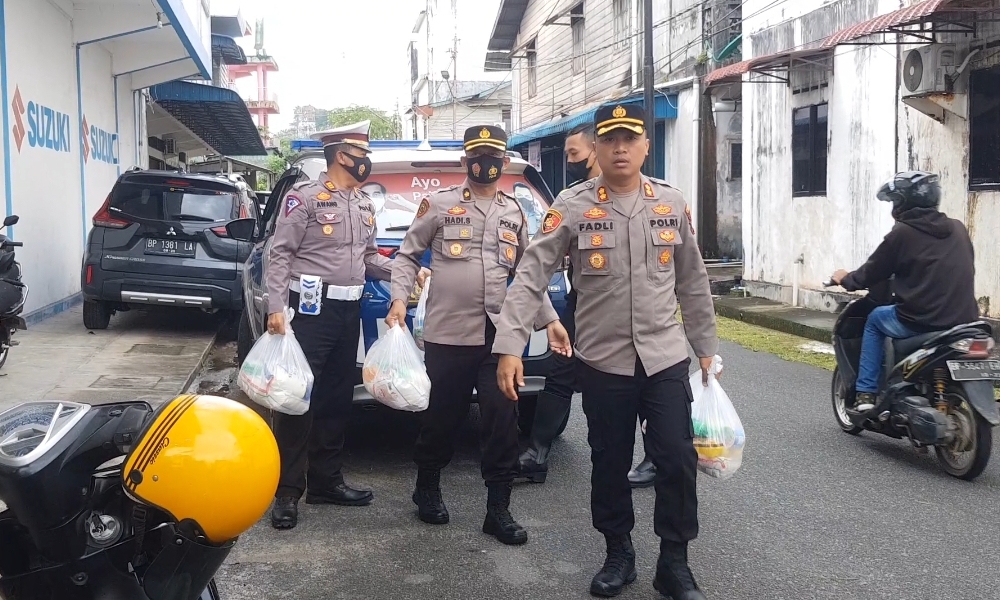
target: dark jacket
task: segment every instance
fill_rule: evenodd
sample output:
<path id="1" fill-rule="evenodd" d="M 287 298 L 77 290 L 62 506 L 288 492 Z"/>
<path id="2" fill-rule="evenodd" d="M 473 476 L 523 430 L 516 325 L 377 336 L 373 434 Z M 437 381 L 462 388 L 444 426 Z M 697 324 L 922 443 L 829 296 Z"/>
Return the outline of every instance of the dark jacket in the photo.
<path id="1" fill-rule="evenodd" d="M 894 226 L 865 264 L 844 278 L 842 286 L 849 291 L 867 289 L 894 276 L 893 289 L 897 297 L 897 311 L 900 321 L 912 330 L 920 332 L 940 330 L 977 320 L 980 314 L 974 292 L 974 249 L 966 228 L 960 221 L 948 218 L 945 214 L 933 209 L 915 208 L 902 213 Z"/>

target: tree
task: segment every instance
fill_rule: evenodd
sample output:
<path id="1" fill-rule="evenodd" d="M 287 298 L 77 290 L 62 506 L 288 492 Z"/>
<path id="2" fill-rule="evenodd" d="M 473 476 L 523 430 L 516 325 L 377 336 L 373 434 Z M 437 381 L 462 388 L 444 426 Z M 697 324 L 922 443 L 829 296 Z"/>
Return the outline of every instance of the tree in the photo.
<path id="1" fill-rule="evenodd" d="M 358 105 L 352 105 L 327 111 L 323 110 L 317 110 L 316 125 L 318 130 L 330 129 L 370 119 L 371 123 L 369 137 L 374 140 L 380 140 L 399 139 L 401 132 L 401 125 L 399 117 L 373 107 Z"/>

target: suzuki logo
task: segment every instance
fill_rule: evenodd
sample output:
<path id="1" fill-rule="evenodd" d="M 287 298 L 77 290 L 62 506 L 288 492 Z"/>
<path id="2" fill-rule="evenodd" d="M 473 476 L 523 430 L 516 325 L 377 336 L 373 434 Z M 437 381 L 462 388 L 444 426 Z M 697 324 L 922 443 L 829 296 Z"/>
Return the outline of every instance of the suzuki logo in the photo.
<path id="1" fill-rule="evenodd" d="M 176 234 L 176 233 L 173 227 L 171 227 L 167 230 L 166 235 L 171 235 L 175 236 Z"/>
<path id="2" fill-rule="evenodd" d="M 26 135 L 26 131 L 23 119 L 25 112 L 25 108 L 19 91 L 19 87 L 16 85 L 14 96 L 11 105 L 15 122 L 13 132 L 18 152 L 20 152 L 23 141 Z"/>

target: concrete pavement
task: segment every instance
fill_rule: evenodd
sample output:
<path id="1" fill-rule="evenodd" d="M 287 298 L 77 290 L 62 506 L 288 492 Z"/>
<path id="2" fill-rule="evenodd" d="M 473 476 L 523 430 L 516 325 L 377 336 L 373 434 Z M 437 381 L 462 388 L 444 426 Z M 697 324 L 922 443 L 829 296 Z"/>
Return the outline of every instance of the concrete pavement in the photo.
<path id="1" fill-rule="evenodd" d="M 42 400 L 62 400 L 95 403 L 129 400 L 143 400 L 156 404 L 172 398 L 182 391 L 210 348 L 220 324 L 218 317 L 195 311 L 175 311 L 167 309 L 135 310 L 114 315 L 108 330 L 94 331 L 86 329 L 82 322 L 82 306 L 77 306 L 14 334 L 19 345 L 12 348 L 6 364 L 0 371 L 0 411 L 22 402 Z"/>
<path id="2" fill-rule="evenodd" d="M 977 482 L 965 483 L 944 475 L 932 455 L 917 455 L 908 443 L 866 433 L 856 438 L 845 434 L 835 424 L 829 398 L 830 373 L 723 342 L 721 352 L 727 369 L 722 382 L 743 420 L 748 438 L 742 470 L 727 482 L 699 477 L 701 533 L 690 552 L 695 574 L 712 600 L 882 600 L 956 600 L 995 598 L 1000 579 L 993 557 L 1000 553 L 994 520 L 1000 509 L 1000 451 L 995 449 L 991 464 Z M 388 410 L 358 411 L 349 431 L 345 474 L 350 483 L 375 490 L 375 503 L 365 508 L 301 506 L 300 527 L 283 533 L 271 529 L 266 517 L 240 540 L 218 577 L 225 600 L 292 599 L 299 600 L 431 598 L 501 600 L 586 599 L 589 581 L 604 559 L 603 538 L 590 526 L 590 456 L 585 419 L 576 400 L 567 431 L 554 446 L 549 480 L 543 485 L 518 484 L 511 511 L 530 531 L 527 545 L 508 548 L 480 533 L 486 493 L 479 474 L 476 418 L 462 428 L 455 459 L 443 476 L 443 492 L 453 519 L 448 526 L 429 526 L 418 521 L 410 498 L 415 472 L 411 457 L 417 417 Z M 620 596 L 624 599 L 659 599 L 651 586 L 658 543 L 652 530 L 653 490 L 634 491 L 639 579 Z M 637 435 L 636 462 L 643 452 Z"/>

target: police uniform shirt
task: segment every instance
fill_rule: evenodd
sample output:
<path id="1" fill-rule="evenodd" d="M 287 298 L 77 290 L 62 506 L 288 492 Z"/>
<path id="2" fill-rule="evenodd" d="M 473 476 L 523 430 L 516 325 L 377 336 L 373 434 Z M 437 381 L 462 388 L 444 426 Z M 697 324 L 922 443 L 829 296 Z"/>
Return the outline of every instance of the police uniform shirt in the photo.
<path id="1" fill-rule="evenodd" d="M 339 189 L 324 173 L 316 180 L 296 184 L 284 197 L 278 208 L 280 212 L 268 256 L 267 280 L 269 313 L 281 312 L 286 306 L 290 280 L 303 275 L 319 276 L 325 284 L 340 286 L 365 285 L 366 275 L 377 279 L 390 280 L 393 261 L 377 253 L 374 204 L 368 196 L 357 188 Z"/>
<path id="2" fill-rule="evenodd" d="M 684 333 L 699 357 L 713 356 L 718 349 L 714 310 L 707 273 L 694 237 L 689 208 L 679 192 L 662 181 L 642 177 L 635 204 L 613 197 L 602 176 L 563 191 L 545 216 L 543 225 L 521 262 L 519 275 L 509 291 L 499 322 L 493 352 L 519 356 L 529 335 L 527 324 L 548 284 L 548 277 L 568 252 L 576 270 L 572 282 L 577 292 L 575 355 L 586 364 L 602 372 L 626 376 L 635 375 L 637 356 L 649 376 L 688 358 Z M 676 318 L 678 298 L 683 306 L 684 330 Z"/>
<path id="3" fill-rule="evenodd" d="M 392 275 L 392 300 L 407 301 L 426 248 L 431 248 L 431 277 L 426 310 L 424 339 L 431 343 L 465 346 L 485 345 L 486 317 L 496 324 L 506 296 L 509 278 L 517 267 L 528 242 L 526 219 L 517 200 L 500 191 L 495 198 L 478 202 L 466 185 L 446 188 L 426 196 L 419 205 L 416 216 L 397 254 Z M 536 306 L 527 321 L 534 320 L 536 330 L 559 318 L 546 294 L 544 302 Z M 522 354 L 527 338 L 516 354 Z"/>

